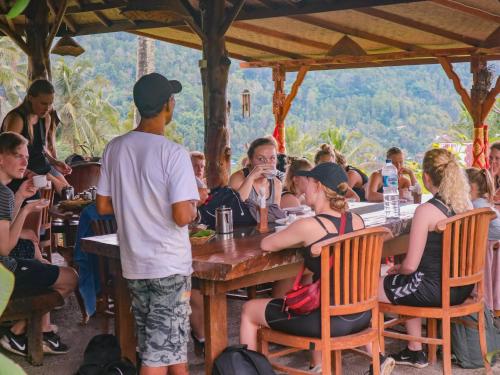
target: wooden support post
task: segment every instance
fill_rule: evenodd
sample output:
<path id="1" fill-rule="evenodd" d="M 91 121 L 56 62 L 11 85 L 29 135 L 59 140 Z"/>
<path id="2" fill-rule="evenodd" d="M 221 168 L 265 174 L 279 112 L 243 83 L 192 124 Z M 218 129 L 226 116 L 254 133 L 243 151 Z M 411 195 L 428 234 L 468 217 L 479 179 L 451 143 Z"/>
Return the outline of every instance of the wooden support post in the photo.
<path id="1" fill-rule="evenodd" d="M 203 45 L 203 59 L 200 64 L 203 88 L 205 121 L 205 153 L 207 161 L 207 182 L 209 187 L 226 186 L 229 180 L 231 151 L 230 146 L 230 137 L 227 125 L 227 95 L 226 95 L 230 61 L 225 45 L 224 35 L 219 32 L 227 22 L 224 0 L 201 0 L 199 4 L 201 13 L 201 28 L 205 38 L 202 39 Z"/>
<path id="2" fill-rule="evenodd" d="M 25 29 L 26 35 L 26 41 L 28 52 L 28 78 L 29 82 L 39 78 L 51 79 L 51 71 L 49 55 L 50 46 L 47 46 L 46 42 L 49 37 L 50 30 L 49 19 L 49 10 L 46 1 L 35 1 L 30 4 L 25 12 L 26 18 L 26 25 Z"/>
<path id="3" fill-rule="evenodd" d="M 275 129 L 273 135 L 278 143 L 278 153 L 286 153 L 285 133 L 284 118 L 283 114 L 284 112 L 285 98 L 286 100 L 285 88 L 286 72 L 284 66 L 279 65 L 273 68 L 273 73 L 272 75 L 274 83 L 273 106 L 273 112 L 275 119 Z"/>

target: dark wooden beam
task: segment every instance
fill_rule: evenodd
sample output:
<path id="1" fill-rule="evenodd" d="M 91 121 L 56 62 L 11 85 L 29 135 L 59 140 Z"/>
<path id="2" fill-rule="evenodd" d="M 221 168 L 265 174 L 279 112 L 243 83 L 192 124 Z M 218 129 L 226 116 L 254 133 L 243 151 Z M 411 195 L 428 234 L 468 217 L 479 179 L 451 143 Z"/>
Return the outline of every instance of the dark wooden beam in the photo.
<path id="1" fill-rule="evenodd" d="M 245 5 L 245 0 L 238 0 L 228 12 L 227 10 L 224 21 L 219 30 L 219 34 L 224 35 L 225 35 L 227 31 L 243 7 L 244 3 Z"/>
<path id="2" fill-rule="evenodd" d="M 362 8 L 355 11 L 388 21 L 400 25 L 416 29 L 452 40 L 464 43 L 473 46 L 478 46 L 482 43 L 480 40 L 460 34 L 438 27 L 417 21 L 407 17 L 405 17 L 376 8 Z"/>
<path id="3" fill-rule="evenodd" d="M 100 23 L 87 24 L 83 26 L 75 33 L 69 32 L 65 30 L 60 30 L 57 36 L 71 35 L 69 36 L 84 35 L 89 35 L 98 33 L 102 33 L 139 30 L 157 28 L 177 26 L 181 25 L 185 26 L 184 21 L 175 21 L 167 23 L 162 22 L 150 21 L 136 21 L 133 23 L 131 23 L 127 20 L 112 22 L 114 23 L 109 27 L 105 27 Z"/>
<path id="4" fill-rule="evenodd" d="M 243 22 L 236 22 L 232 24 L 231 28 L 239 29 L 252 32 L 295 43 L 310 47 L 319 48 L 319 49 L 328 50 L 332 47 L 330 44 L 319 42 L 315 40 L 297 36 L 295 35 L 280 31 L 247 23 Z"/>
<path id="5" fill-rule="evenodd" d="M 353 28 L 330 21 L 307 15 L 302 15 L 298 16 L 292 16 L 291 18 L 311 25 L 351 36 L 357 37 L 405 50 L 410 51 L 427 51 L 427 49 L 401 41 Z"/>
<path id="6" fill-rule="evenodd" d="M 127 6 L 127 1 L 121 0 L 111 0 L 104 3 L 81 4 L 73 7 L 68 7 L 67 12 L 68 15 L 99 11 L 119 8 Z"/>
<path id="7" fill-rule="evenodd" d="M 301 59 L 306 58 L 306 56 L 291 52 L 276 48 L 245 40 L 233 37 L 227 36 L 225 38 L 226 42 L 246 47 L 261 51 L 270 53 L 274 55 L 286 57 L 293 59 Z"/>
<path id="8" fill-rule="evenodd" d="M 496 23 L 500 24 L 500 15 L 481 9 L 452 0 L 431 0 L 433 2 L 452 9 L 460 11 L 467 14 L 482 18 L 482 19 L 492 21 Z"/>
<path id="9" fill-rule="evenodd" d="M 0 23 L 0 30 L 3 34 L 11 39 L 24 53 L 28 55 L 29 53 L 29 49 L 27 43 L 22 39 L 20 35 L 10 28 L 8 24 L 1 22 Z"/>
<path id="10" fill-rule="evenodd" d="M 486 40 L 481 44 L 481 47 L 487 48 L 491 48 L 500 47 L 500 27 L 498 27 L 494 32 L 490 34 Z"/>
<path id="11" fill-rule="evenodd" d="M 173 38 L 164 37 L 162 36 L 152 35 L 147 33 L 136 31 L 131 31 L 130 33 L 146 37 L 173 44 L 175 44 L 199 50 L 202 50 L 202 45 L 200 44 L 190 42 Z M 252 58 L 240 54 L 234 53 L 229 52 L 229 56 L 236 59 L 249 62 L 254 60 Z"/>
<path id="12" fill-rule="evenodd" d="M 109 27 L 114 23 L 106 17 L 103 13 L 102 11 L 95 11 L 94 14 L 96 17 L 104 26 Z"/>
<path id="13" fill-rule="evenodd" d="M 70 17 L 66 15 L 67 5 L 67 1 L 62 2 L 64 9 L 63 13 L 64 15 L 62 19 L 67 27 L 74 33 L 77 31 L 77 28 L 73 21 Z M 57 19 L 57 16 L 61 5 L 57 6 L 56 5 L 53 0 L 47 0 L 47 4 L 49 8 L 55 19 Z M 59 28 L 59 24 L 57 28 L 58 30 Z"/>

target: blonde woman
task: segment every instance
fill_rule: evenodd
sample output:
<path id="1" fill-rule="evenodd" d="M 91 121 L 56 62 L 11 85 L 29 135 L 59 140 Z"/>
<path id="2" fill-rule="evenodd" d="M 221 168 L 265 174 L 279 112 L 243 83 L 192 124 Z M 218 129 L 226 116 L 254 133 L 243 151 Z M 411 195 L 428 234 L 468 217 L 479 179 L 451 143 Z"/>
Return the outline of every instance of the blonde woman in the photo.
<path id="1" fill-rule="evenodd" d="M 433 194 L 433 198 L 416 209 L 413 219 L 410 234 L 409 247 L 405 258 L 401 264 L 396 265 L 388 270 L 388 275 L 383 278 L 379 284 L 379 299 L 383 302 L 401 305 L 424 307 L 436 307 L 441 306 L 442 234 L 435 231 L 437 222 L 452 216 L 472 209 L 472 204 L 469 198 L 470 189 L 465 173 L 460 167 L 452 153 L 444 149 L 434 149 L 426 152 L 423 162 L 423 182 L 426 188 Z M 395 359 L 396 363 L 421 368 L 428 366 L 428 360 L 420 342 L 409 341 L 408 347 L 396 354 L 390 355 Z M 450 298 L 451 305 L 461 304 L 472 293 L 473 285 L 462 287 L 452 288 Z M 406 327 L 409 335 L 416 336 L 421 336 L 421 318 L 407 320 Z"/>
<path id="2" fill-rule="evenodd" d="M 301 158 L 292 158 L 288 167 L 285 180 L 285 186 L 282 193 L 280 206 L 282 208 L 297 207 L 304 203 L 304 195 L 307 179 L 302 176 L 297 176 L 297 171 L 310 170 L 314 167 L 307 159 Z"/>

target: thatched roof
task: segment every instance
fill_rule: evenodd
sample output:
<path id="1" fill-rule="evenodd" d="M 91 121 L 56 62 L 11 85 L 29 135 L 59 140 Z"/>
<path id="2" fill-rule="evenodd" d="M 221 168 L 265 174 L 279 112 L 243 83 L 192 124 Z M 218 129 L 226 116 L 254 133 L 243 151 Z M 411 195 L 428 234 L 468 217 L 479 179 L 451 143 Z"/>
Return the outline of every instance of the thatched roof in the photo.
<path id="1" fill-rule="evenodd" d="M 471 53 L 485 53 L 492 59 L 498 59 L 500 55 L 500 2 L 496 0 L 405 0 L 246 0 L 235 20 L 226 32 L 226 44 L 229 55 L 247 62 L 244 66 L 266 66 L 280 62 L 289 70 L 295 70 L 304 63 L 311 65 L 313 69 L 329 69 L 353 67 L 435 63 L 438 55 L 449 56 L 450 61 L 469 61 Z M 199 18 L 199 0 L 70 0 L 59 35 L 82 35 L 121 31 L 131 32 L 168 42 L 200 49 L 202 45 L 200 38 L 193 30 L 193 20 Z M 18 16 L 9 26 L 22 34 L 24 16 Z M 240 6 L 241 0 L 226 0 L 226 8 L 228 12 Z M 57 7 L 58 1 L 48 0 L 52 8 Z M 6 10 L 6 0 L 0 0 Z"/>

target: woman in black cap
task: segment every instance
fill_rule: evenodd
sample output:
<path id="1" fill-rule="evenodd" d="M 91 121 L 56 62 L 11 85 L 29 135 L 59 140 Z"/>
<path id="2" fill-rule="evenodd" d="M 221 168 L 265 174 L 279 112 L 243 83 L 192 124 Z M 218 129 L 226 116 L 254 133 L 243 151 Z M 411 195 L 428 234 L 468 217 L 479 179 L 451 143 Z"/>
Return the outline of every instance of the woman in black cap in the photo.
<path id="1" fill-rule="evenodd" d="M 320 164 L 310 171 L 297 171 L 297 175 L 308 177 L 305 192 L 306 204 L 313 208 L 316 214 L 315 216 L 296 221 L 283 230 L 266 237 L 261 241 L 261 248 L 266 251 L 277 251 L 282 249 L 300 246 L 304 246 L 304 261 L 307 268 L 312 271 L 314 282 L 320 278 L 320 254 L 311 254 L 311 246 L 316 243 L 337 236 L 340 226 L 341 215 L 345 212 L 346 218 L 345 233 L 363 229 L 364 223 L 360 216 L 347 211 L 348 205 L 345 196 L 348 187 L 346 174 L 342 167 L 337 164 L 329 162 Z M 314 337 L 321 337 L 321 313 L 319 308 L 307 315 L 296 315 L 290 312 L 283 311 L 283 299 L 254 299 L 244 304 L 242 313 L 240 331 L 240 340 L 242 344 L 247 344 L 249 349 L 255 350 L 257 345 L 257 332 L 259 327 L 263 326 L 295 335 Z M 371 312 L 365 312 L 341 316 L 331 317 L 331 336 L 344 336 L 358 332 L 368 327 L 371 319 Z M 321 372 L 321 361 L 320 352 L 315 352 L 311 366 L 315 372 Z M 381 374 L 389 374 L 394 364 L 394 360 L 383 358 L 381 366 L 386 369 Z"/>

